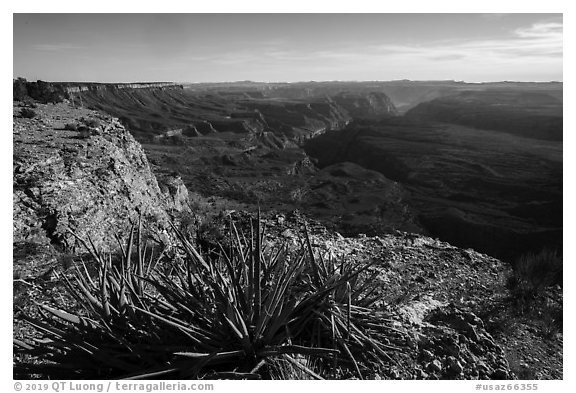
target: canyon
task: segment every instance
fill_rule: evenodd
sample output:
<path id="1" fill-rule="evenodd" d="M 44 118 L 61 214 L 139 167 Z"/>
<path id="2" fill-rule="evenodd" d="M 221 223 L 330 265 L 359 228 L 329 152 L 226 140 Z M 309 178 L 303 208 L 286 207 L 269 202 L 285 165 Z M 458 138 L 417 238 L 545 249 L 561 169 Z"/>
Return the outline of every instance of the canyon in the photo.
<path id="1" fill-rule="evenodd" d="M 562 287 L 557 285 L 547 291 L 550 319 L 531 313 L 517 314 L 507 287 L 515 261 L 524 254 L 545 249 L 562 251 L 562 84 L 511 83 L 471 84 L 450 81 L 394 82 L 333 82 L 285 84 L 244 82 L 205 84 L 144 83 L 124 84 L 54 83 L 50 87 L 66 95 L 65 102 L 38 104 L 14 101 L 14 252 L 15 306 L 20 310 L 49 299 L 50 290 L 28 290 L 28 286 L 55 288 L 60 284 L 46 274 L 53 270 L 66 272 L 74 262 L 82 258 L 80 239 L 90 238 L 97 248 L 117 252 L 123 248 L 118 240 L 143 222 L 145 244 L 172 255 L 173 226 L 190 235 L 208 252 L 225 241 L 221 230 L 233 219 L 242 224 L 258 213 L 269 232 L 269 242 L 297 245 L 303 225 L 310 229 L 311 245 L 327 259 L 343 257 L 358 262 L 371 259 L 375 264 L 371 274 L 382 309 L 389 313 L 408 348 L 394 356 L 395 366 L 379 371 L 379 379 L 562 379 Z M 15 324 L 15 338 L 26 332 L 19 319 Z M 30 106 L 36 112 L 32 119 L 21 115 Z"/>
<path id="2" fill-rule="evenodd" d="M 113 85 L 87 88 L 75 95 L 74 102 L 118 117 L 142 145 L 155 171 L 166 174 L 176 172 L 201 201 L 212 197 L 216 204 L 254 209 L 256 205 L 285 212 L 300 209 L 323 221 L 328 226 L 345 234 L 375 234 L 396 229 L 432 235 L 462 247 L 468 247 L 511 261 L 524 253 L 545 248 L 562 249 L 562 85 L 557 83 L 499 83 L 471 84 L 449 81 L 414 82 L 410 81 L 386 82 L 316 82 L 287 84 L 246 82 L 206 84 L 141 84 L 138 89 Z"/>

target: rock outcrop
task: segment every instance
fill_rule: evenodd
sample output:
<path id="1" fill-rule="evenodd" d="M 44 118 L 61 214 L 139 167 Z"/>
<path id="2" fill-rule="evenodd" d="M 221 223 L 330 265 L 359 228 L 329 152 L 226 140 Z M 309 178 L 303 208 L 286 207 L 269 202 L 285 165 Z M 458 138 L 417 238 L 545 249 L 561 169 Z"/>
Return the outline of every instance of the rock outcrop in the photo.
<path id="1" fill-rule="evenodd" d="M 140 145 L 118 120 L 90 110 L 74 109 L 65 103 L 54 105 L 38 105 L 36 109 L 37 116 L 33 119 L 14 118 L 13 204 L 13 240 L 15 244 L 24 243 L 49 244 L 60 250 L 72 250 L 78 245 L 70 230 L 85 239 L 89 236 L 97 247 L 115 248 L 113 233 L 124 234 L 132 222 L 137 222 L 141 215 L 157 240 L 161 240 L 163 230 L 169 226 L 169 211 L 186 209 L 187 190 L 184 185 L 176 179 L 170 179 L 162 192 Z M 89 126 L 82 126 L 75 130 L 73 125 L 83 122 Z M 15 106 L 15 115 L 20 111 Z"/>
<path id="2" fill-rule="evenodd" d="M 181 212 L 189 209 L 189 197 L 188 190 L 179 175 L 175 174 L 172 174 L 168 176 L 158 176 L 158 181 L 160 188 L 164 195 L 170 207 L 172 207 L 176 210 Z"/>

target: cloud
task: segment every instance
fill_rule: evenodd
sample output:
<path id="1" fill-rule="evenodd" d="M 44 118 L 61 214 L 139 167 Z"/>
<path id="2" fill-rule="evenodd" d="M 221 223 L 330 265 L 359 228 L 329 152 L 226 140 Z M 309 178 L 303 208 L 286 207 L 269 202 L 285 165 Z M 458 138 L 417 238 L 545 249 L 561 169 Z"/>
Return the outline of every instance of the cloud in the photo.
<path id="1" fill-rule="evenodd" d="M 516 35 L 521 38 L 538 39 L 562 39 L 563 31 L 563 23 L 537 23 L 527 28 L 520 28 L 515 31 Z"/>
<path id="2" fill-rule="evenodd" d="M 39 44 L 33 45 L 33 50 L 46 51 L 55 52 L 62 51 L 79 49 L 82 47 L 68 43 L 57 43 L 55 44 Z"/>
<path id="3" fill-rule="evenodd" d="M 537 23 L 530 26 L 514 30 L 508 38 L 476 40 L 460 40 L 456 39 L 442 42 L 438 42 L 424 46 L 407 45 L 403 46 L 391 45 L 382 45 L 374 46 L 365 53 L 386 56 L 390 58 L 395 56 L 409 58 L 428 59 L 438 61 L 455 62 L 464 61 L 479 61 L 483 63 L 490 61 L 499 62 L 503 61 L 514 62 L 522 62 L 528 66 L 530 59 L 539 62 L 539 58 L 557 59 L 563 55 L 563 27 L 561 23 Z M 473 62 L 468 64 L 472 66 Z"/>
<path id="4" fill-rule="evenodd" d="M 239 79 L 276 79 L 291 75 L 295 79 L 388 79 L 393 78 L 432 79 L 457 79 L 474 81 L 524 78 L 538 80 L 561 79 L 563 46 L 562 23 L 543 22 L 509 31 L 508 37 L 484 39 L 462 39 L 456 38 L 422 44 L 404 44 L 343 42 L 331 43 L 319 48 L 297 48 L 271 43 L 254 43 L 249 47 L 239 47 L 226 52 L 202 56 L 188 56 L 189 61 L 208 67 L 223 68 L 240 75 Z"/>
<path id="5" fill-rule="evenodd" d="M 446 60 L 450 61 L 451 60 L 460 60 L 466 57 L 466 56 L 462 54 L 458 54 L 454 53 L 455 54 L 451 54 L 437 55 L 429 57 L 429 59 L 434 60 L 444 61 Z"/>

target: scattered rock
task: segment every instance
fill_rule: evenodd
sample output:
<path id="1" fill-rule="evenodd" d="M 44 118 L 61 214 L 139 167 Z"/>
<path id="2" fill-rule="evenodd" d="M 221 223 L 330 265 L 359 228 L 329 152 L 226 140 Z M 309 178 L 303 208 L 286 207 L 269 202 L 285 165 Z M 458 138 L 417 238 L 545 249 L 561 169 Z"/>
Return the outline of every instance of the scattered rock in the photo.
<path id="1" fill-rule="evenodd" d="M 437 359 L 436 359 L 427 365 L 427 368 L 430 372 L 439 373 L 442 371 L 442 366 L 441 362 Z"/>
<path id="2" fill-rule="evenodd" d="M 507 370 L 500 368 L 496 370 L 495 370 L 491 377 L 493 379 L 498 380 L 502 380 L 509 379 L 509 373 Z"/>
<path id="3" fill-rule="evenodd" d="M 447 359 L 447 366 L 450 370 L 456 374 L 460 374 L 463 372 L 463 368 L 459 361 L 454 357 L 450 355 Z"/>

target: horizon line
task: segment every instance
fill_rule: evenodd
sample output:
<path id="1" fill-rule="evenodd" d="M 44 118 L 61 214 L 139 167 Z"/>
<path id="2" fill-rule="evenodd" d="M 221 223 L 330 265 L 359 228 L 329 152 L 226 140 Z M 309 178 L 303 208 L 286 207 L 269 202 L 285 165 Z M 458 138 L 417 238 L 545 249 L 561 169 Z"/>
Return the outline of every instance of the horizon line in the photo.
<path id="1" fill-rule="evenodd" d="M 507 80 L 471 81 L 447 79 L 405 79 L 373 80 L 303 80 L 288 82 L 290 81 L 256 81 L 252 80 L 210 81 L 162 81 L 158 80 L 140 81 L 110 82 L 82 81 L 62 81 L 38 79 L 34 80 L 19 76 L 13 77 L 13 81 L 19 78 L 23 78 L 29 82 L 34 82 L 41 81 L 51 83 L 75 83 L 98 84 L 127 84 L 150 83 L 197 84 L 229 84 L 242 83 L 265 84 L 288 84 L 311 83 L 371 83 L 394 82 L 446 82 L 470 84 L 505 83 L 563 83 L 563 80 L 549 80 L 545 81 L 523 80 Z"/>

